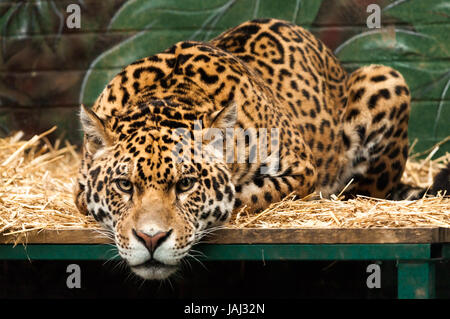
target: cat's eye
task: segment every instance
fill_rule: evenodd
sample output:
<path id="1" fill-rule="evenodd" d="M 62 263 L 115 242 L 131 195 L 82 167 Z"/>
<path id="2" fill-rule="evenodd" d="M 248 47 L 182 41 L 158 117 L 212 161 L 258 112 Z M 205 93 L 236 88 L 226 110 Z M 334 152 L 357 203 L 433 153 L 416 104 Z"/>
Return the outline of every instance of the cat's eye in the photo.
<path id="1" fill-rule="evenodd" d="M 123 179 L 118 179 L 116 180 L 115 181 L 116 185 L 119 190 L 125 193 L 131 194 L 133 190 L 133 186 L 131 182 L 129 180 Z"/>
<path id="2" fill-rule="evenodd" d="M 176 184 L 176 191 L 179 193 L 185 192 L 191 189 L 194 185 L 196 181 L 196 179 L 192 177 L 187 177 L 180 179 Z"/>

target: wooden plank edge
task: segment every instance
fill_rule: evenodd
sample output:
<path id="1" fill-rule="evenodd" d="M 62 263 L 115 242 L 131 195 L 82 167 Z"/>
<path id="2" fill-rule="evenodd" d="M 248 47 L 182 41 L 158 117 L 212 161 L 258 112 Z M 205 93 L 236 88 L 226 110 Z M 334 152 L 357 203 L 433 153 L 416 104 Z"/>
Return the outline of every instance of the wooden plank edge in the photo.
<path id="1" fill-rule="evenodd" d="M 34 231 L 30 231 L 9 235 L 4 235 L 0 234 L 0 244 L 110 244 L 114 242 L 100 233 L 100 231 L 96 229 L 87 228 L 85 229 L 67 229 L 61 230 L 47 229 Z"/>
<path id="2" fill-rule="evenodd" d="M 435 243 L 450 242 L 450 231 L 444 231 L 437 227 L 426 227 L 424 228 L 371 228 L 367 229 L 339 228 L 314 229 L 310 228 L 282 229 L 263 229 L 259 228 L 251 229 L 224 229 L 217 232 L 205 242 L 217 244 L 237 244 L 241 243 L 256 244 L 358 244 L 398 244 L 402 243 L 406 244 Z"/>
<path id="3" fill-rule="evenodd" d="M 450 242 L 450 228 L 434 227 L 426 227 L 422 228 L 373 228 L 365 229 L 343 228 L 326 228 L 322 229 L 304 228 L 287 228 L 277 229 L 245 228 L 241 229 L 229 228 L 219 230 L 203 239 L 202 242 L 212 244 L 369 244 L 402 243 L 408 244 L 421 243 L 443 243 Z M 102 235 L 97 229 L 70 229 L 68 230 L 49 230 L 33 231 L 12 235 L 0 235 L 0 244 L 109 244 L 113 243 L 110 239 Z"/>

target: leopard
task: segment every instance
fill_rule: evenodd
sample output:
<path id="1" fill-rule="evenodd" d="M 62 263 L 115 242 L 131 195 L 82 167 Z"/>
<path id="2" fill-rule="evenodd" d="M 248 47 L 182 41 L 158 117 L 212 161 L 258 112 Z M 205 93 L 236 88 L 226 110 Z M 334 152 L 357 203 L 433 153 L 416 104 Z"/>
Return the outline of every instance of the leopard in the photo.
<path id="1" fill-rule="evenodd" d="M 327 197 L 342 191 L 348 197 L 359 195 L 396 199 L 424 195 L 426 190 L 402 185 L 401 179 L 408 156 L 408 125 L 411 101 L 410 89 L 401 73 L 388 66 L 373 64 L 362 66 L 350 73 L 346 71 L 331 50 L 308 30 L 289 22 L 276 19 L 255 19 L 231 28 L 208 42 L 194 41 L 180 41 L 161 53 L 140 59 L 126 66 L 108 83 L 91 108 L 80 106 L 80 121 L 84 133 L 81 164 L 75 185 L 74 200 L 79 211 L 92 216 L 109 232 L 119 252 L 133 273 L 147 280 L 163 280 L 178 272 L 183 260 L 191 255 L 191 250 L 209 231 L 226 224 L 234 211 L 245 208 L 250 212 L 258 212 L 291 194 L 306 200 L 312 193 Z M 270 140 L 270 155 L 258 154 Z M 238 143 L 243 157 L 238 160 Z"/>

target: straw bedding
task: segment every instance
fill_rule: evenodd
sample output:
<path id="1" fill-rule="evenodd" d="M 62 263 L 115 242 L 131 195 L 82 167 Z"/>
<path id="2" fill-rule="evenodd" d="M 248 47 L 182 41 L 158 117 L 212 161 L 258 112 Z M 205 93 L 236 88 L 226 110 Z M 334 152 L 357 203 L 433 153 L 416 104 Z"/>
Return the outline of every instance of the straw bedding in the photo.
<path id="1" fill-rule="evenodd" d="M 34 230 L 49 229 L 100 228 L 91 216 L 85 216 L 79 213 L 73 203 L 72 194 L 72 184 L 75 179 L 80 158 L 74 146 L 59 139 L 52 145 L 46 136 L 57 129 L 53 128 L 28 140 L 24 140 L 21 132 L 0 140 L 0 234 L 17 234 Z M 361 197 L 344 201 L 338 193 L 330 199 L 322 199 L 318 193 L 315 199 L 301 200 L 291 195 L 258 214 L 250 214 L 244 209 L 234 213 L 228 227 L 237 228 L 247 227 L 256 228 L 291 227 L 314 228 L 335 228 L 426 227 L 431 226 L 450 227 L 450 198 L 441 196 L 412 201 L 392 201 Z M 413 155 L 407 165 L 402 181 L 424 187 L 430 186 L 433 176 L 450 161 L 450 153 L 436 159 L 432 159 L 439 145 L 420 155 L 427 155 L 425 159 L 416 160 Z M 440 143 L 440 145 L 450 140 L 450 136 Z"/>
<path id="2" fill-rule="evenodd" d="M 68 143 L 61 145 L 61 141 L 57 140 L 53 145 L 49 142 L 46 136 L 54 131 L 55 127 L 26 141 L 22 139 L 23 134 L 19 132 L 9 137 L 0 139 L 0 233 L 9 234 L 16 234 L 27 231 L 44 229 L 93 228 L 99 227 L 93 218 L 82 215 L 77 210 L 73 202 L 72 191 L 72 184 L 76 175 L 79 157 L 73 146 Z"/>

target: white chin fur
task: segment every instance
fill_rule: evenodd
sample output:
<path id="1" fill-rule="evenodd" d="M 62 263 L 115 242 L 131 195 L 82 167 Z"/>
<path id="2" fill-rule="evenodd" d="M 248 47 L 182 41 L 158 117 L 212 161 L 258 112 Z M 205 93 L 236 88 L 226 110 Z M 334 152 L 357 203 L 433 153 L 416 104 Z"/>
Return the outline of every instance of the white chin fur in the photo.
<path id="1" fill-rule="evenodd" d="M 137 275 L 144 279 L 149 280 L 163 280 L 167 278 L 176 272 L 177 268 L 173 266 L 164 267 L 162 266 L 158 266 L 156 267 L 131 267 L 131 270 Z"/>

